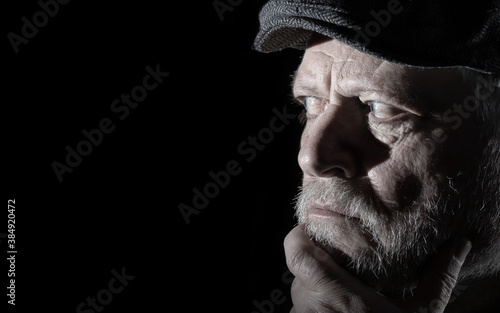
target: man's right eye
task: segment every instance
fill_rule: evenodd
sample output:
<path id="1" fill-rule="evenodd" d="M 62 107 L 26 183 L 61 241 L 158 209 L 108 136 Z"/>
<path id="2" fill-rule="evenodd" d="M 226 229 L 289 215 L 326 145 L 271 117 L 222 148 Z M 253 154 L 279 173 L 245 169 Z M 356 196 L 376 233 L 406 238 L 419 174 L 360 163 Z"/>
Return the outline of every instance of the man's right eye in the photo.
<path id="1" fill-rule="evenodd" d="M 303 97 L 302 102 L 306 111 L 308 115 L 315 116 L 320 114 L 326 110 L 327 108 L 328 103 L 325 99 L 313 97 L 311 96 L 305 96 L 307 97 Z"/>

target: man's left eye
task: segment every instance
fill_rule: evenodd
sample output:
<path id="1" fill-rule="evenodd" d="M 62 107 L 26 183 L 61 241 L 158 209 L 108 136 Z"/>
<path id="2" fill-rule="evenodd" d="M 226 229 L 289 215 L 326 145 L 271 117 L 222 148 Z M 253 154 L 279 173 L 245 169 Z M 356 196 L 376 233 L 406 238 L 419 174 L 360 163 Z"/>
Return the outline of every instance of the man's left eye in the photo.
<path id="1" fill-rule="evenodd" d="M 366 104 L 369 105 L 371 113 L 373 116 L 379 119 L 388 119 L 404 112 L 404 111 L 392 105 L 377 101 L 367 101 Z"/>

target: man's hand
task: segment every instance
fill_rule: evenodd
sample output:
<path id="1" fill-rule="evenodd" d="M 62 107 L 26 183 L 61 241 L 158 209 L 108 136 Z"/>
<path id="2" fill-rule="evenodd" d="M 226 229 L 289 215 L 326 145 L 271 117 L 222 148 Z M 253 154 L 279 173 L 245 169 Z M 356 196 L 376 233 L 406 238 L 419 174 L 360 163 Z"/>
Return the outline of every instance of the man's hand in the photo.
<path id="1" fill-rule="evenodd" d="M 412 300 L 407 302 L 393 300 L 378 293 L 344 270 L 322 249 L 313 242 L 306 233 L 303 225 L 299 225 L 288 234 L 284 242 L 287 265 L 290 270 L 295 276 L 292 286 L 291 293 L 294 306 L 290 313 L 328 313 L 332 312 L 353 313 L 371 312 L 382 313 L 412 313 L 416 312 L 442 313 L 448 303 L 464 260 L 471 248 L 471 243 L 465 238 L 447 248 L 439 254 L 434 263 L 423 278 Z"/>

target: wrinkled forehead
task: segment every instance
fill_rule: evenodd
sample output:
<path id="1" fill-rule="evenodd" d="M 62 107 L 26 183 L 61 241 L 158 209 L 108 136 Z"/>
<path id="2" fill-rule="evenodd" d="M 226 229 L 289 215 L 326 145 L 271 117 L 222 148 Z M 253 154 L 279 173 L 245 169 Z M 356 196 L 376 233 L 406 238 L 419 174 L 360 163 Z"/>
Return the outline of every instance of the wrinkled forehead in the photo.
<path id="1" fill-rule="evenodd" d="M 306 50 L 301 64 L 296 74 L 294 82 L 294 93 L 304 93 L 308 90 L 314 89 L 326 97 L 333 91 L 346 96 L 356 95 L 362 91 L 370 91 L 391 93 L 405 102 L 421 102 L 431 106 L 441 106 L 447 103 L 463 99 L 470 91 L 467 85 L 457 70 L 452 68 L 422 68 L 403 65 L 386 61 L 359 51 L 339 41 L 318 35 L 312 39 Z"/>
<path id="2" fill-rule="evenodd" d="M 405 66 L 383 61 L 383 60 L 361 52 L 337 40 L 322 36 L 316 35 L 309 44 L 305 52 L 304 59 L 323 66 L 328 65 L 329 69 L 341 77 L 348 77 L 356 75 L 360 78 L 367 76 L 373 76 L 382 65 L 387 64 L 393 72 L 404 72 Z"/>

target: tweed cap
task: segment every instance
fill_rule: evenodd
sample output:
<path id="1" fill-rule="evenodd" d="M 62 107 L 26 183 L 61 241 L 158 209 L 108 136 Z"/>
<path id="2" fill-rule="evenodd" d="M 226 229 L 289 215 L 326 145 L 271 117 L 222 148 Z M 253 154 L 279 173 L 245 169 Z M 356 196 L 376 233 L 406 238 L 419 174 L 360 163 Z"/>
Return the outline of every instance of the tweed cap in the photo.
<path id="1" fill-rule="evenodd" d="M 272 52 L 290 47 L 304 49 L 312 33 L 318 33 L 339 40 L 358 50 L 392 62 L 413 66 L 428 67 L 443 67 L 462 66 L 488 73 L 500 74 L 500 0 L 457 1 L 453 0 L 270 0 L 262 9 L 259 16 L 260 28 L 254 43 L 254 48 L 261 52 Z"/>

